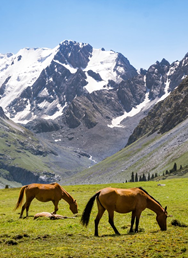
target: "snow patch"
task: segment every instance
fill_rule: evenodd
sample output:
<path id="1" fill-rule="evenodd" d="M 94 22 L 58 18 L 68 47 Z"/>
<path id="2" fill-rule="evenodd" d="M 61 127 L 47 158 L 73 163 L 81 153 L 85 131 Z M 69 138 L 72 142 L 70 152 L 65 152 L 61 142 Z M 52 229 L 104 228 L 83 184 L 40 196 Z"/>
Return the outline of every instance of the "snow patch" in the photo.
<path id="1" fill-rule="evenodd" d="M 38 97 L 47 97 L 49 94 L 47 89 L 45 87 L 38 95 Z"/>
<path id="2" fill-rule="evenodd" d="M 51 62 L 58 49 L 57 47 L 53 49 L 44 48 L 22 49 L 16 54 L 8 56 L 7 55 L 0 59 L 0 84 L 1 86 L 10 75 L 11 77 L 5 86 L 5 91 L 1 99 L 1 105 L 4 110 L 6 110 L 6 108 L 14 99 L 20 95 L 23 90 L 32 85 L 39 76 L 42 70 L 48 66 Z"/>
<path id="3" fill-rule="evenodd" d="M 91 155 L 90 154 L 89 160 L 90 160 L 95 163 L 97 163 L 96 160 L 95 161 Z M 89 165 L 89 167 L 90 167 L 90 166 Z"/>
<path id="4" fill-rule="evenodd" d="M 170 68 L 167 74 L 167 78 L 165 87 L 164 92 L 165 92 L 162 97 L 158 99 L 156 103 L 157 103 L 163 100 L 167 97 L 168 97 L 169 93 L 170 95 L 169 87 L 171 80 L 170 81 L 169 76 L 173 74 L 179 63 L 178 61 L 175 66 Z"/>
<path id="5" fill-rule="evenodd" d="M 77 72 L 77 69 L 71 66 L 73 65 L 70 64 L 66 64 L 62 63 L 57 60 L 55 60 L 53 61 L 63 66 L 67 69 L 73 74 Z"/>
<path id="6" fill-rule="evenodd" d="M 122 79 L 117 74 L 115 70 L 114 72 L 114 68 L 116 64 L 116 60 L 119 54 L 112 51 L 103 51 L 100 49 L 93 49 L 92 56 L 91 56 L 87 66 L 83 71 L 87 72 L 87 71 L 91 70 L 96 73 L 99 73 L 103 81 L 98 82 L 89 76 L 87 76 L 87 80 L 88 84 L 85 87 L 88 92 L 91 93 L 94 91 L 102 89 L 104 85 L 107 85 L 109 80 L 113 80 L 117 82 L 117 83 L 121 82 Z"/>
<path id="7" fill-rule="evenodd" d="M 132 117 L 139 113 L 139 112 L 145 108 L 150 101 L 149 98 L 149 92 L 147 92 L 145 98 L 145 100 L 134 108 L 129 112 L 123 112 L 125 113 L 121 116 L 117 117 L 113 119 L 112 118 L 111 125 L 109 125 L 107 126 L 111 128 L 118 127 L 122 127 L 122 128 L 124 127 L 121 123 L 124 119 L 128 117 Z"/>
<path id="8" fill-rule="evenodd" d="M 62 139 L 56 139 L 53 141 L 58 142 L 62 141 L 60 140 Z"/>

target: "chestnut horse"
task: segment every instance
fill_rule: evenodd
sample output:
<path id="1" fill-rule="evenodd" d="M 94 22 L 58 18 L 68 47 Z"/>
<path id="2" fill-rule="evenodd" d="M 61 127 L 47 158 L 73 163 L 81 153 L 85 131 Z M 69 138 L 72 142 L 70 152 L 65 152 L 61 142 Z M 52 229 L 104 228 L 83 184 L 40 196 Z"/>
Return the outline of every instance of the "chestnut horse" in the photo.
<path id="1" fill-rule="evenodd" d="M 42 202 L 45 202 L 52 201 L 54 205 L 54 213 L 55 215 L 58 210 L 58 204 L 61 199 L 63 199 L 68 203 L 70 207 L 69 207 L 73 214 L 78 213 L 77 204 L 76 200 L 73 199 L 71 195 L 66 192 L 58 183 L 46 184 L 38 184 L 32 183 L 34 184 L 27 185 L 22 187 L 20 191 L 19 197 L 16 205 L 15 210 L 22 204 L 24 193 L 25 192 L 26 197 L 26 201 L 22 208 L 20 215 L 20 218 L 22 218 L 23 213 L 26 208 L 26 218 L 28 215 L 29 208 L 31 203 L 34 198 Z"/>
<path id="2" fill-rule="evenodd" d="M 104 211 L 107 210 L 109 217 L 109 222 L 116 234 L 120 235 L 119 231 L 116 228 L 114 224 L 114 211 L 121 213 L 125 213 L 132 212 L 132 216 L 131 223 L 130 232 L 133 232 L 133 227 L 136 216 L 136 223 L 135 232 L 138 232 L 138 228 L 140 216 L 143 210 L 147 208 L 155 212 L 157 215 L 156 219 L 162 231 L 167 229 L 166 223 L 167 215 L 167 206 L 164 210 L 160 203 L 147 193 L 143 188 L 139 187 L 139 188 L 124 189 L 112 188 L 105 188 L 97 192 L 94 196 L 90 198 L 83 212 L 81 219 L 81 223 L 85 226 L 87 226 L 89 222 L 90 214 L 96 197 L 98 209 L 98 213 L 95 220 L 95 236 L 98 236 L 98 225 L 100 220 L 103 215 Z"/>

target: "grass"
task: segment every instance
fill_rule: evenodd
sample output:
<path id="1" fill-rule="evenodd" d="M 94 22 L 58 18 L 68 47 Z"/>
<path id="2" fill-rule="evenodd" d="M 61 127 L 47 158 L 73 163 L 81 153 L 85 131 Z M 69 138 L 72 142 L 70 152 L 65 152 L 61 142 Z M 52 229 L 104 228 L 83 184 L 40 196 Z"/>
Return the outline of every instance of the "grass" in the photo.
<path id="1" fill-rule="evenodd" d="M 77 200 L 79 208 L 79 215 L 75 218 L 60 220 L 50 220 L 46 218 L 39 218 L 33 221 L 33 217 L 36 213 L 44 211 L 53 211 L 53 206 L 51 202 L 47 203 L 43 203 L 33 200 L 29 212 L 29 217 L 25 219 L 19 219 L 19 215 L 20 209 L 14 212 L 13 209 L 16 203 L 20 189 L 6 189 L 0 190 L 0 243 L 1 257 L 60 257 L 69 258 L 73 257 L 77 258 L 96 257 L 151 257 L 155 258 L 166 257 L 188 257 L 188 227 L 172 226 L 171 222 L 176 219 L 184 225 L 188 225 L 188 210 L 187 206 L 188 200 L 188 179 L 179 179 L 167 180 L 159 182 L 145 182 L 121 184 L 111 184 L 111 186 L 123 188 L 142 186 L 164 206 L 168 206 L 169 217 L 167 222 L 168 228 L 165 232 L 161 231 L 155 219 L 155 213 L 147 209 L 141 215 L 139 233 L 135 234 L 129 234 L 130 220 L 131 214 L 121 214 L 115 213 L 115 224 L 121 235 L 117 237 L 108 222 L 107 212 L 106 211 L 99 224 L 99 237 L 94 237 L 94 221 L 97 211 L 96 202 L 94 205 L 91 215 L 90 222 L 87 228 L 83 227 L 80 223 L 80 217 L 85 206 L 90 197 L 98 190 L 108 185 L 86 185 L 66 186 L 65 189 Z M 60 201 L 58 214 L 71 217 L 73 216 L 66 202 Z M 158 186 L 158 183 L 165 184 L 165 186 Z"/>
<path id="2" fill-rule="evenodd" d="M 19 185 L 14 181 L 14 177 L 10 171 L 14 170 L 14 168 L 18 170 L 24 169 L 30 172 L 34 172 L 39 174 L 43 172 L 48 172 L 54 174 L 52 170 L 47 164 L 47 158 L 40 155 L 35 154 L 42 149 L 42 151 L 47 152 L 47 149 L 44 149 L 44 147 L 41 147 L 40 142 L 36 139 L 32 133 L 23 127 L 16 124 L 10 120 L 2 120 L 0 117 L 0 178 L 0 185 L 7 184 L 16 187 Z"/>
<path id="3" fill-rule="evenodd" d="M 37 172 L 47 171 L 51 172 L 50 168 L 46 166 L 39 156 L 32 154 L 32 150 L 36 150 L 40 149 L 40 144 L 39 142 L 30 131 L 8 120 L 5 122 L 4 120 L 0 120 L 0 153 L 5 154 L 0 156 L 0 162 L 7 165 L 12 166 L 20 167 L 32 171 L 39 171 Z"/>
<path id="4" fill-rule="evenodd" d="M 170 133 L 168 132 L 162 135 L 155 133 L 149 136 L 145 135 L 130 145 L 124 148 L 117 152 L 113 155 L 108 157 L 102 161 L 96 164 L 90 168 L 87 168 L 70 179 L 66 179 L 66 184 L 70 184 L 72 179 L 77 183 L 89 183 L 96 182 L 94 183 L 122 182 L 129 181 L 131 178 L 131 173 L 133 172 L 138 174 L 138 176 L 143 175 L 143 173 L 148 174 L 148 173 L 161 175 L 167 170 L 171 169 L 175 161 L 179 167 L 181 164 L 184 168 L 187 164 L 188 152 L 188 141 L 186 141 L 186 136 L 182 132 L 179 127 L 175 129 Z"/>

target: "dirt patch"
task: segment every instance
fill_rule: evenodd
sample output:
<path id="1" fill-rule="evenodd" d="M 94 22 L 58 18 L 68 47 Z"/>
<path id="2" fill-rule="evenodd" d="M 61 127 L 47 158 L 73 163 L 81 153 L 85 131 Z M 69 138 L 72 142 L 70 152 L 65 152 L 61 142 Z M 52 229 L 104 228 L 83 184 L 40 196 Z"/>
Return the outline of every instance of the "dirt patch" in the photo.
<path id="1" fill-rule="evenodd" d="M 5 244 L 10 245 L 17 245 L 18 244 L 15 240 L 9 239 L 11 240 L 7 240 L 5 243 Z"/>
<path id="2" fill-rule="evenodd" d="M 181 227 L 188 227 L 185 223 L 183 223 L 178 220 L 174 219 L 173 221 L 172 219 L 171 225 Z"/>

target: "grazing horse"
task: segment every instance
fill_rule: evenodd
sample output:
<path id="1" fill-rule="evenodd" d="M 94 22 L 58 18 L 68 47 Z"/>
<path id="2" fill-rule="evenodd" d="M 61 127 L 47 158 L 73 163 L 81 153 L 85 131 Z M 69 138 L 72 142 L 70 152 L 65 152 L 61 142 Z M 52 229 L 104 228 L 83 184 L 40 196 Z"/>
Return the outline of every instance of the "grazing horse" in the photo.
<path id="1" fill-rule="evenodd" d="M 73 214 L 78 213 L 77 204 L 76 200 L 73 199 L 71 195 L 62 188 L 58 183 L 46 184 L 34 184 L 36 183 L 28 185 L 22 187 L 20 191 L 19 197 L 16 205 L 15 210 L 22 204 L 24 193 L 25 192 L 26 197 L 26 201 L 22 208 L 20 215 L 20 218 L 22 218 L 23 213 L 26 208 L 26 218 L 28 215 L 29 208 L 31 203 L 34 198 L 42 202 L 45 202 L 52 201 L 54 205 L 54 213 L 55 215 L 58 210 L 58 204 L 61 199 L 63 199 L 68 203 L 70 207 L 69 207 Z"/>
<path id="2" fill-rule="evenodd" d="M 116 228 L 114 224 L 114 211 L 121 213 L 125 213 L 132 212 L 132 216 L 131 223 L 130 232 L 133 232 L 133 226 L 136 217 L 136 223 L 135 232 L 138 232 L 138 228 L 140 216 L 143 210 L 147 208 L 155 212 L 157 215 L 156 219 L 162 231 L 167 229 L 166 223 L 167 213 L 167 206 L 164 210 L 160 203 L 147 193 L 143 188 L 139 187 L 139 188 L 124 189 L 112 188 L 105 188 L 97 192 L 94 196 L 90 198 L 83 212 L 81 219 L 81 223 L 85 226 L 87 226 L 89 222 L 90 214 L 96 197 L 98 209 L 98 213 L 95 220 L 95 236 L 98 236 L 98 225 L 100 220 L 103 215 L 104 211 L 107 210 L 109 217 L 109 222 L 116 234 L 120 235 L 119 231 Z"/>

